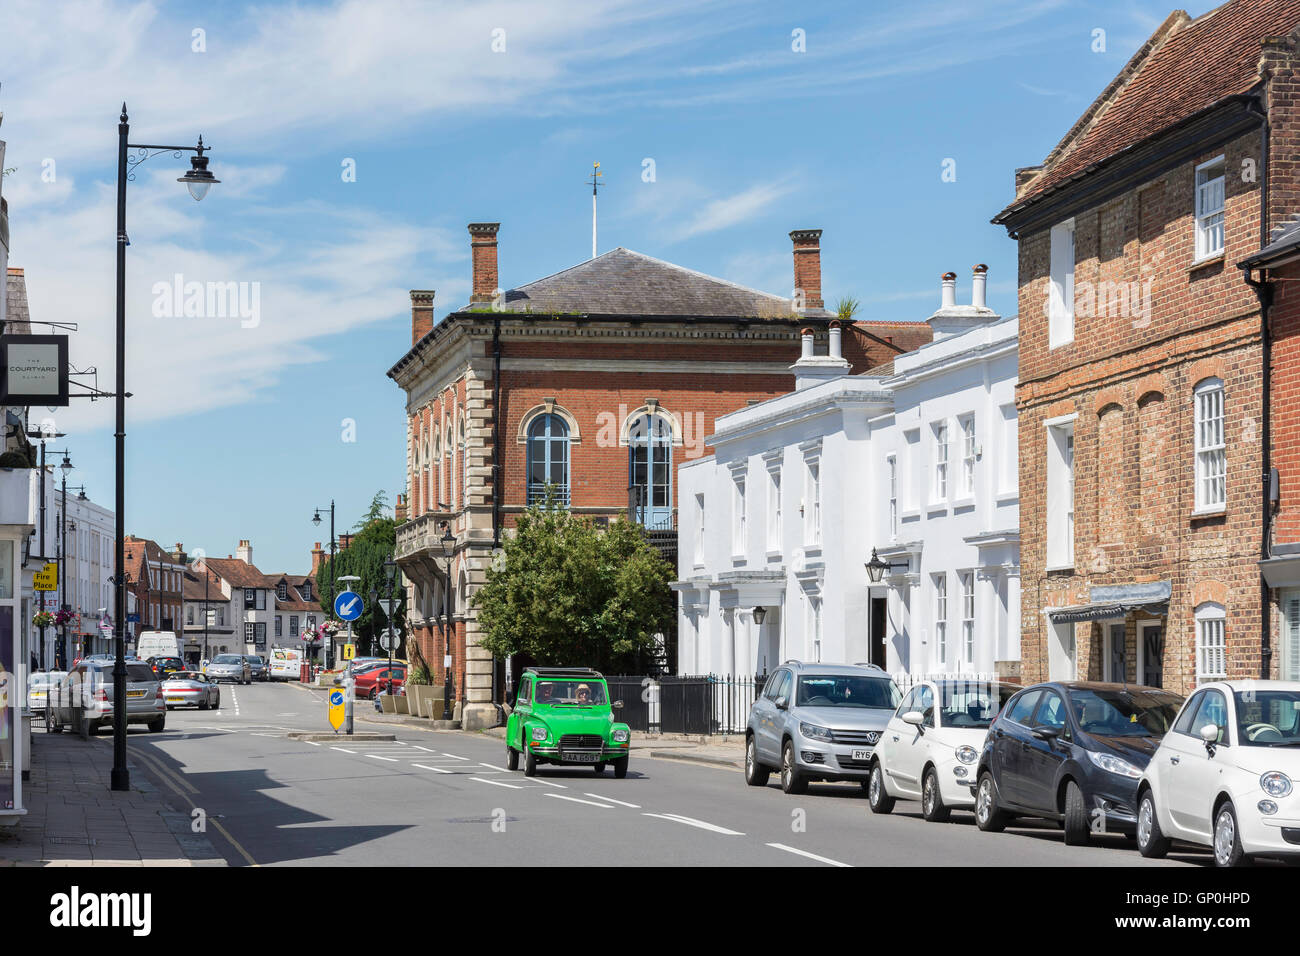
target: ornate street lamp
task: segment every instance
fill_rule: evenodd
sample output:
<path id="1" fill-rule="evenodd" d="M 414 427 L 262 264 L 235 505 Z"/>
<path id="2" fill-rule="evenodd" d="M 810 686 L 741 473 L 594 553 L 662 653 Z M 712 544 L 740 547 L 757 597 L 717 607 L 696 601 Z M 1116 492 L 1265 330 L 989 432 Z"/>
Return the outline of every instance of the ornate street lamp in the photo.
<path id="1" fill-rule="evenodd" d="M 876 548 L 873 547 L 871 560 L 865 563 L 869 579 L 872 584 L 880 584 L 886 570 L 905 569 L 909 567 L 909 562 L 894 563 L 885 561 L 878 556 Z"/>
<path id="2" fill-rule="evenodd" d="M 456 535 L 451 531 L 449 523 L 443 522 L 444 533 L 439 539 L 442 553 L 446 561 L 446 584 L 444 588 L 444 611 L 445 620 L 444 633 L 445 645 L 444 668 L 445 673 L 444 694 L 444 710 L 442 719 L 449 722 L 452 718 L 450 700 L 452 685 L 452 632 L 453 628 L 451 608 L 452 562 L 456 544 Z"/>
<path id="3" fill-rule="evenodd" d="M 386 612 L 386 621 L 389 635 L 387 651 L 389 660 L 388 667 L 389 679 L 387 691 L 391 697 L 392 693 L 392 658 L 393 648 L 396 642 L 395 613 L 397 604 L 394 589 L 394 585 L 397 574 L 397 564 L 392 553 L 384 563 L 384 567 L 390 602 L 390 611 Z"/>
<path id="4" fill-rule="evenodd" d="M 757 606 L 752 610 L 752 614 L 755 624 L 761 626 L 765 619 L 768 610 L 762 606 Z"/>

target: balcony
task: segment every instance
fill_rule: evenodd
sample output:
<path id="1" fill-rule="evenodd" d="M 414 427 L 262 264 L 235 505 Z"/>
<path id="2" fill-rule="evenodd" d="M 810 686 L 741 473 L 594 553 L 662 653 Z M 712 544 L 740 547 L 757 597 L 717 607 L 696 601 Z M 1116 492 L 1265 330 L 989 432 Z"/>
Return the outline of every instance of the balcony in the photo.
<path id="1" fill-rule="evenodd" d="M 445 560 L 440 539 L 442 534 L 441 524 L 451 520 L 451 513 L 444 511 L 431 511 L 407 521 L 396 529 L 396 559 L 404 574 L 423 585 L 445 577 Z"/>

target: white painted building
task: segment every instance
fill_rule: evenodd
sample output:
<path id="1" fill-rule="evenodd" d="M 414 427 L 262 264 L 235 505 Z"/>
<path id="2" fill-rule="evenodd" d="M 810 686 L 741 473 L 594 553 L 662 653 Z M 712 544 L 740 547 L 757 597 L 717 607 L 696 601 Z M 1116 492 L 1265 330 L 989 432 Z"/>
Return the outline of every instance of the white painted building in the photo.
<path id="1" fill-rule="evenodd" d="M 928 319 L 935 340 L 863 375 L 852 376 L 840 353 L 839 329 L 832 327 L 828 355 L 813 356 L 813 336 L 803 338 L 803 354 L 793 367 L 796 391 L 722 416 L 708 440 L 716 454 L 679 468 L 678 673 L 763 674 L 785 659 L 875 663 L 893 672 L 967 671 L 1015 673 L 1019 656 L 1018 521 L 1014 396 L 1018 321 L 1002 319 L 984 305 L 984 271 L 977 270 L 973 305 L 956 306 L 953 274 L 945 275 L 942 308 Z M 873 585 L 866 567 L 874 547 L 892 567 Z"/>

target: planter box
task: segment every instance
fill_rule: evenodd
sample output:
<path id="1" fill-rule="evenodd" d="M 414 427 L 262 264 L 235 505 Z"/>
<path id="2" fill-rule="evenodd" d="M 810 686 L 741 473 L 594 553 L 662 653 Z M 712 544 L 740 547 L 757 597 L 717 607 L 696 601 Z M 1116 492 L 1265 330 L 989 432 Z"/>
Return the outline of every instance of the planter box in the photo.
<path id="1" fill-rule="evenodd" d="M 389 714 L 393 714 L 397 713 L 396 706 L 396 700 L 398 699 L 386 694 L 378 696 L 381 703 L 382 713 Z"/>
<path id="2" fill-rule="evenodd" d="M 423 717 L 427 716 L 428 702 L 437 702 L 437 714 L 440 715 L 444 689 L 441 685 L 407 685 L 406 690 L 410 703 L 409 707 L 412 714 Z"/>
<path id="3" fill-rule="evenodd" d="M 408 698 L 404 696 L 396 696 L 392 698 L 394 700 L 397 714 L 410 714 Z"/>

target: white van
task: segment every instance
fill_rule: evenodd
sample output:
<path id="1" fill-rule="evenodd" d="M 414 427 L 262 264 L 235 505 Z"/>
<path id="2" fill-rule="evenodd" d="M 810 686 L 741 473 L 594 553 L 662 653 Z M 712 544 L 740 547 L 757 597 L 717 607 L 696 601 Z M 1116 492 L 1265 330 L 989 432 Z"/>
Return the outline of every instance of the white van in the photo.
<path id="1" fill-rule="evenodd" d="M 272 680 L 299 680 L 301 675 L 301 666 L 303 662 L 303 654 L 301 650 L 293 648 L 275 647 L 271 649 L 270 676 Z"/>
<path id="2" fill-rule="evenodd" d="M 182 657 L 180 644 L 174 631 L 142 631 L 137 640 L 136 656 L 143 660 L 160 657 Z"/>

